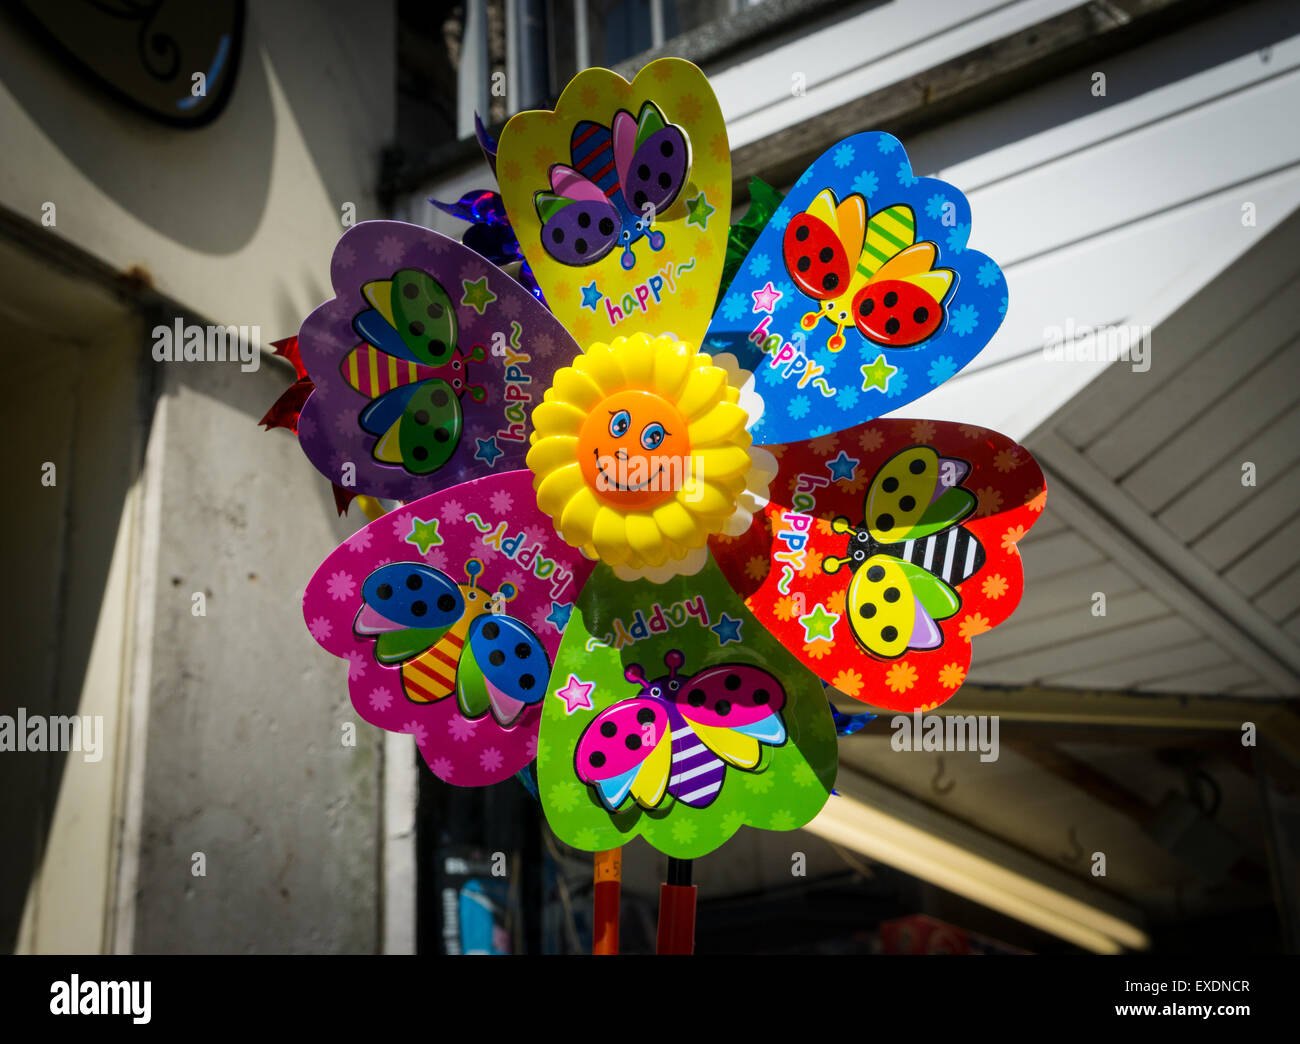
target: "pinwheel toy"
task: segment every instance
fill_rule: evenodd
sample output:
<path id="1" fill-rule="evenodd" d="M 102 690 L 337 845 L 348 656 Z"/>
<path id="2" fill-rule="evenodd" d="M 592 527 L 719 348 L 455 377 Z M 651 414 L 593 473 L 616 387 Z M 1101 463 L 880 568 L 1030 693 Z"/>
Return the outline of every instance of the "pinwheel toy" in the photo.
<path id="1" fill-rule="evenodd" d="M 793 831 L 818 815 L 835 783 L 838 736 L 863 722 L 831 709 L 825 686 L 863 703 L 898 711 L 932 708 L 953 696 L 968 672 L 974 637 L 1005 620 L 1019 600 L 1023 580 L 1016 545 L 1045 506 L 1044 477 L 1026 450 L 991 430 L 934 421 L 878 419 L 953 376 L 990 340 L 1006 311 L 1006 283 L 996 263 L 968 246 L 972 220 L 965 197 L 948 183 L 915 175 L 899 142 L 886 133 L 855 133 L 814 161 L 784 198 L 759 183 L 750 214 L 733 227 L 729 144 L 717 102 L 700 70 L 672 57 L 652 62 L 630 83 L 606 69 L 579 73 L 551 111 L 520 112 L 504 127 L 494 159 L 502 207 L 540 296 L 464 244 L 412 224 L 369 220 L 346 231 L 333 253 L 333 297 L 304 321 L 296 343 L 311 386 L 297 430 L 310 462 L 344 489 L 399 502 L 329 554 L 305 589 L 304 619 L 319 645 L 346 661 L 354 708 L 375 726 L 412 734 L 432 773 L 454 786 L 500 783 L 534 763 L 542 810 L 555 835 L 578 849 L 607 854 L 638 835 L 671 858 L 661 923 L 661 950 L 690 949 L 689 865 L 743 827 Z M 606 882 L 617 879 L 617 857 L 600 859 Z"/>

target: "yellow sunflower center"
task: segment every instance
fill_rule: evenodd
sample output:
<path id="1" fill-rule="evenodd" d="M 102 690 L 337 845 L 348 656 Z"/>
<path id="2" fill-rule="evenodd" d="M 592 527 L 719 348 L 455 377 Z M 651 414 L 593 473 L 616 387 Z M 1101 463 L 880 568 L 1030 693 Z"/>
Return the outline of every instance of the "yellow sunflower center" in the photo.
<path id="1" fill-rule="evenodd" d="M 751 463 L 746 413 L 723 368 L 713 365 L 710 357 L 670 337 L 639 335 L 591 345 L 571 366 L 561 369 L 533 414 L 534 431 L 526 465 L 534 472 L 539 507 L 552 518 L 563 540 L 610 564 L 635 568 L 668 564 L 703 546 L 735 514 Z"/>

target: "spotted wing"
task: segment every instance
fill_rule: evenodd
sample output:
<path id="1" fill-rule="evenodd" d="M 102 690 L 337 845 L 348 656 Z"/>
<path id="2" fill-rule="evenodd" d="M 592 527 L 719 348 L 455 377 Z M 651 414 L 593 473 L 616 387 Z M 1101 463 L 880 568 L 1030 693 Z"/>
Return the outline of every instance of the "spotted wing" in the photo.
<path id="1" fill-rule="evenodd" d="M 363 285 L 362 292 L 372 307 L 356 316 L 353 322 L 354 329 L 373 346 L 396 358 L 432 366 L 442 366 L 451 356 L 457 343 L 458 324 L 451 298 L 439 282 L 421 269 L 399 269 L 390 280 L 376 280 Z"/>
<path id="2" fill-rule="evenodd" d="M 363 604 L 354 621 L 353 632 L 362 637 L 375 637 L 375 657 L 380 664 L 390 665 L 405 662 L 435 645 L 464 613 L 464 602 L 458 587 L 444 573 L 423 563 L 399 562 L 383 566 L 371 573 L 362 584 Z"/>
<path id="3" fill-rule="evenodd" d="M 783 257 L 787 271 L 801 292 L 815 300 L 830 300 L 845 292 L 850 280 L 852 260 L 862 248 L 865 217 L 865 203 L 860 195 L 852 194 L 837 205 L 833 191 L 826 189 L 816 196 L 805 211 L 795 216 L 788 225 L 783 236 Z"/>
<path id="4" fill-rule="evenodd" d="M 897 659 L 909 649 L 927 650 L 939 647 L 945 639 L 937 621 L 953 616 L 962 604 L 958 593 L 941 579 L 921 567 L 887 554 L 878 554 L 869 558 L 855 572 L 847 593 L 846 605 L 851 631 L 858 642 L 868 653 L 882 659 Z"/>
<path id="5" fill-rule="evenodd" d="M 662 113 L 652 101 L 645 101 L 635 124 L 626 113 L 619 113 L 626 120 L 616 121 L 614 129 L 614 151 L 623 195 L 633 212 L 641 215 L 648 203 L 657 214 L 672 206 L 685 183 L 689 166 L 689 149 L 687 140 L 681 128 L 666 122 Z"/>
<path id="6" fill-rule="evenodd" d="M 761 745 L 781 746 L 788 736 L 780 713 L 787 699 L 781 683 L 768 672 L 750 665 L 726 664 L 708 668 L 688 678 L 669 699 L 704 744 L 729 764 L 744 769 L 755 769 L 761 758 Z"/>
<path id="7" fill-rule="evenodd" d="M 597 190 L 593 193 L 585 192 L 576 199 L 571 195 L 541 192 L 536 195 L 535 203 L 539 217 L 543 223 L 540 236 L 543 249 L 558 262 L 572 266 L 592 265 L 607 255 L 616 243 L 623 224 L 618 209 Z"/>
<path id="8" fill-rule="evenodd" d="M 457 692 L 462 712 L 468 717 L 477 718 L 490 709 L 495 719 L 504 726 L 513 724 L 528 705 L 538 702 L 545 693 L 550 675 L 550 660 L 539 639 L 525 624 L 509 616 L 488 613 L 477 617 L 470 626 L 457 677 Z"/>
<path id="9" fill-rule="evenodd" d="M 959 484 L 971 470 L 968 463 L 956 458 L 942 457 L 930 446 L 912 446 L 898 453 L 884 463 L 873 478 L 864 500 L 864 520 L 872 538 L 882 544 L 920 539 L 958 524 L 975 510 L 977 500 L 974 494 Z"/>
<path id="10" fill-rule="evenodd" d="M 364 430 L 377 437 L 372 453 L 375 460 L 383 464 L 399 466 L 414 475 L 427 475 L 444 466 L 456 450 L 462 433 L 463 411 L 458 397 L 450 384 L 438 377 L 414 384 L 394 388 L 372 401 L 359 415 L 359 423 Z"/>
<path id="11" fill-rule="evenodd" d="M 670 777 L 672 733 L 671 719 L 664 701 L 650 696 L 638 696 L 613 705 L 596 715 L 580 736 L 575 751 L 575 772 L 581 781 L 594 787 L 601 802 L 608 811 L 617 811 L 630 794 L 638 806 L 649 809 L 659 806 L 666 794 Z"/>
<path id="12" fill-rule="evenodd" d="M 906 247 L 880 265 L 871 278 L 855 295 L 851 309 L 855 324 L 862 335 L 877 343 L 892 347 L 912 347 L 933 336 L 944 323 L 946 316 L 944 302 L 954 283 L 955 273 L 948 269 L 933 269 L 938 247 L 932 242 L 926 241 Z"/>

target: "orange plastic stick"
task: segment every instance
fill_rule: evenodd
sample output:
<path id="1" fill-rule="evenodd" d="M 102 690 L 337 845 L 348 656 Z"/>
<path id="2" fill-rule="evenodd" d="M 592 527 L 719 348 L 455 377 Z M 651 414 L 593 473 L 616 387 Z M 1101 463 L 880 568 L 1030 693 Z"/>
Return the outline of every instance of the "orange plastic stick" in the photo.
<path id="1" fill-rule="evenodd" d="M 617 955 L 619 951 L 619 927 L 621 876 L 621 847 L 594 853 L 594 896 L 593 941 L 592 951 L 594 955 Z"/>

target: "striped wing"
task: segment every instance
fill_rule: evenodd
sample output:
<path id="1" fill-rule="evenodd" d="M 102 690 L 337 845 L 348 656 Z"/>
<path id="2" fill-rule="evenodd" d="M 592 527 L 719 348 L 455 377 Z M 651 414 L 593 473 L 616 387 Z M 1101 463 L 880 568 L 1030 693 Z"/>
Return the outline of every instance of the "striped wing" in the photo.
<path id="1" fill-rule="evenodd" d="M 896 204 L 880 210 L 868 220 L 864 243 L 857 265 L 857 272 L 868 279 L 872 278 L 887 262 L 915 243 L 916 221 L 914 212 L 908 205 Z"/>
<path id="2" fill-rule="evenodd" d="M 450 695 L 456 688 L 457 670 L 461 660 L 464 643 L 464 629 L 458 625 L 421 655 L 403 664 L 401 671 L 403 689 L 407 697 L 415 702 L 424 703 L 440 700 Z"/>
<path id="3" fill-rule="evenodd" d="M 340 367 L 341 374 L 348 385 L 369 398 L 375 399 L 396 388 L 412 385 L 437 376 L 437 368 L 410 360 L 397 358 L 382 351 L 369 344 L 361 344 L 346 355 Z"/>
<path id="4" fill-rule="evenodd" d="M 675 715 L 671 744 L 671 761 L 667 786 L 668 792 L 676 799 L 691 807 L 706 807 L 716 799 L 725 777 L 726 763 L 704 743 L 691 725 L 679 715 Z"/>
<path id="5" fill-rule="evenodd" d="M 600 189 L 603 195 L 617 206 L 622 199 L 614 150 L 614 140 L 611 128 L 589 120 L 577 122 L 572 133 L 570 145 L 573 169 L 584 178 Z"/>
<path id="6" fill-rule="evenodd" d="M 964 527 L 958 525 L 927 537 L 905 541 L 897 552 L 897 558 L 922 571 L 928 576 L 937 578 L 950 587 L 955 587 L 977 573 L 985 562 L 985 551 L 977 537 Z"/>

